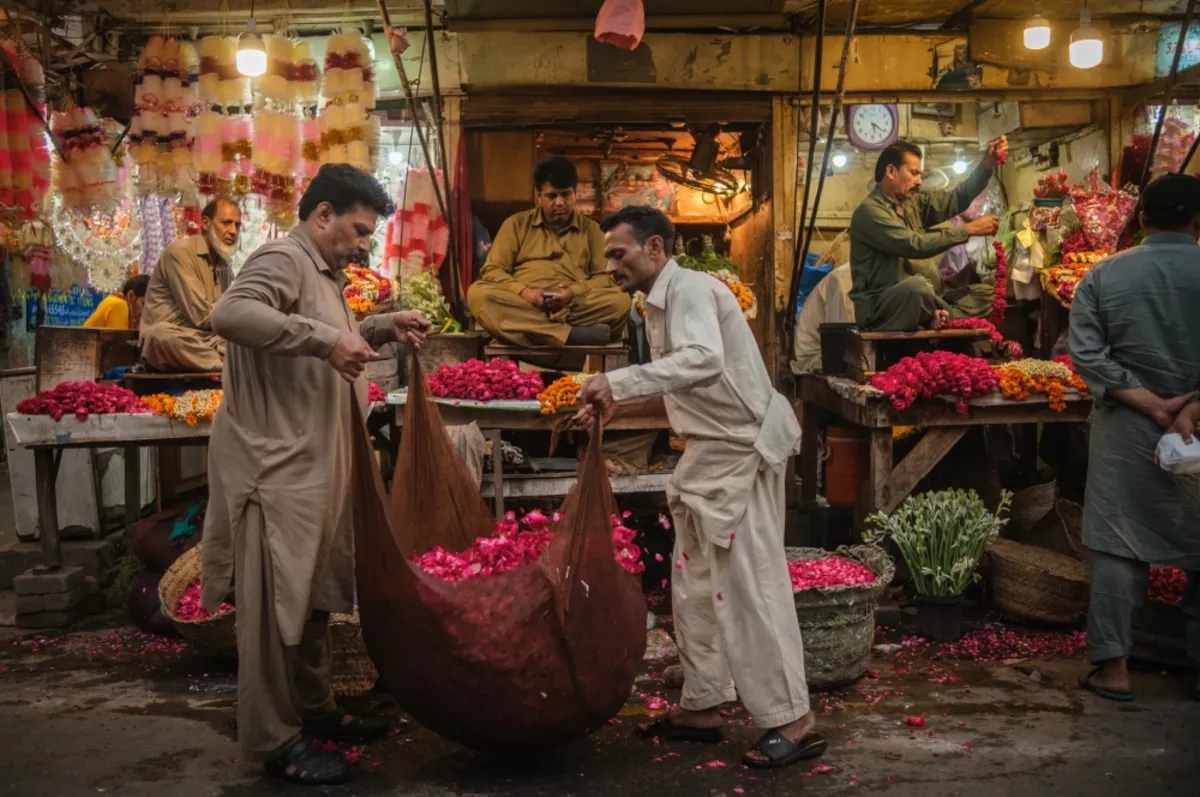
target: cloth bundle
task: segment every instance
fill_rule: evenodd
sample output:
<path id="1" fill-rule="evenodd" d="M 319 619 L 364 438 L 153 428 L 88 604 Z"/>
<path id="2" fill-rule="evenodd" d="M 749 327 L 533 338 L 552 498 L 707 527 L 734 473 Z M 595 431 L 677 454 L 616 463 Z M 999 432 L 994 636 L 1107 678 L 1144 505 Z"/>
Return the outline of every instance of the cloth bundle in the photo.
<path id="1" fill-rule="evenodd" d="M 0 42 L 0 56 L 3 60 L 0 70 L 0 97 L 4 103 L 0 110 L 0 206 L 17 209 L 24 219 L 35 218 L 50 183 L 50 163 L 42 119 L 45 115 L 44 76 L 40 62 L 34 58 L 22 58 L 11 41 Z M 28 107 L 19 82 L 23 82 L 37 108 L 37 112 Z"/>
<path id="2" fill-rule="evenodd" d="M 564 744 L 598 729 L 620 710 L 630 693 L 644 650 L 646 608 L 639 581 L 614 560 L 610 518 L 616 511 L 596 431 L 580 469 L 577 484 L 563 504 L 550 546 L 540 561 L 484 578 L 449 583 L 421 571 L 409 558 L 439 545 L 451 552 L 463 551 L 478 537 L 490 533 L 494 522 L 427 393 L 419 364 L 414 360 L 390 511 L 356 402 L 355 485 L 356 580 L 364 640 L 390 692 L 413 718 L 447 738 L 484 751 L 515 752 Z"/>

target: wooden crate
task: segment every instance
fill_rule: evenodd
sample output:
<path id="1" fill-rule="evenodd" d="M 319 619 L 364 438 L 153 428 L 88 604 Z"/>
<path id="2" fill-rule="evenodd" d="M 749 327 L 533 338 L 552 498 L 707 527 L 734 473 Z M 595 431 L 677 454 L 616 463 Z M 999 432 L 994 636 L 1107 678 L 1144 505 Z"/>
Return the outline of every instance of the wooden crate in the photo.
<path id="1" fill-rule="evenodd" d="M 36 334 L 36 391 L 40 392 L 52 389 L 62 382 L 94 380 L 110 369 L 120 366 L 135 364 L 137 355 L 137 331 L 73 327 L 40 326 Z"/>

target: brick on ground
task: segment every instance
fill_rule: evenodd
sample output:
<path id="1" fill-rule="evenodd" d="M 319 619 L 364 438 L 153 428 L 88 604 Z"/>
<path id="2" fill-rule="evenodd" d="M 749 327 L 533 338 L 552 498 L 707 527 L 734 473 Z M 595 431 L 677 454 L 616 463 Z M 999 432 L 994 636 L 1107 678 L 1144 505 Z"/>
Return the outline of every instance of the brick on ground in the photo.
<path id="1" fill-rule="evenodd" d="M 14 590 L 18 596 L 27 595 L 41 595 L 63 593 L 82 587 L 84 580 L 84 569 L 80 567 L 65 567 L 53 572 L 40 574 L 30 570 L 14 579 Z"/>

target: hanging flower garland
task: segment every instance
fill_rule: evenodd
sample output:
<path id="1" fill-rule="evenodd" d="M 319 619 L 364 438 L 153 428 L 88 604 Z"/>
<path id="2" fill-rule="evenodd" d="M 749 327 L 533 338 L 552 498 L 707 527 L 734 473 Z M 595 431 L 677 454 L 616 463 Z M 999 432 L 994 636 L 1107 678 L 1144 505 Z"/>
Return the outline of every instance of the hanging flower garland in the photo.
<path id="1" fill-rule="evenodd" d="M 65 205 L 73 208 L 108 207 L 114 203 L 118 195 L 117 168 L 109 149 L 101 119 L 91 107 L 78 107 L 52 114 L 51 127 L 67 160 L 57 155 L 54 160 L 54 187 Z"/>
<path id="2" fill-rule="evenodd" d="M 8 112 L 0 114 L 0 207 L 13 209 L 18 217 L 28 220 L 35 218 L 50 184 L 50 161 L 43 121 L 46 114 L 44 75 L 40 62 L 33 57 L 24 58 L 17 52 L 16 43 L 5 41 L 0 44 L 0 57 L 4 62 L 0 67 L 0 98 Z M 38 112 L 30 109 L 21 90 L 22 82 Z"/>
<path id="3" fill-rule="evenodd" d="M 996 264 L 992 310 L 990 318 L 993 327 L 998 329 L 1002 324 L 1007 304 L 1006 300 L 1008 283 L 1008 260 L 1006 251 L 1003 242 L 995 241 L 993 245 L 996 257 Z"/>
<path id="4" fill-rule="evenodd" d="M 357 30 L 349 30 L 328 36 L 322 92 L 324 103 L 319 115 L 321 163 L 347 163 L 373 175 L 379 140 L 379 119 L 370 113 L 376 103 L 376 88 L 368 43 Z"/>
<path id="5" fill-rule="evenodd" d="M 980 318 L 963 318 L 948 321 L 945 326 L 946 329 L 978 329 L 988 331 L 990 341 L 1000 347 L 1002 355 L 1015 359 L 1023 357 L 1023 349 L 1017 341 L 1005 341 L 1000 333 L 990 321 Z"/>
<path id="6" fill-rule="evenodd" d="M 128 133 L 129 151 L 138 166 L 138 184 L 140 192 L 188 192 L 195 186 L 192 158 L 193 125 L 199 102 L 199 55 L 192 44 L 154 34 L 142 50 L 135 75 L 135 106 Z"/>
<path id="7" fill-rule="evenodd" d="M 352 311 L 359 315 L 368 313 L 384 305 L 391 300 L 394 294 L 391 281 L 381 277 L 371 270 L 351 264 L 345 270 L 347 281 L 343 293 Z"/>
<path id="8" fill-rule="evenodd" d="M 141 397 L 142 403 L 155 414 L 183 422 L 192 427 L 205 423 L 211 422 L 223 399 L 223 389 L 207 389 L 205 390 L 190 390 L 177 397 L 164 394 L 154 394 Z"/>
<path id="9" fill-rule="evenodd" d="M 102 211 L 95 208 L 88 212 L 66 206 L 64 197 L 56 194 L 52 197 L 50 224 L 57 247 L 74 263 L 87 269 L 89 286 L 101 292 L 106 293 L 117 291 L 130 275 L 136 273 L 142 256 L 142 227 L 140 215 L 134 211 L 136 205 L 131 195 L 132 183 L 126 180 L 124 195 L 115 207 Z"/>

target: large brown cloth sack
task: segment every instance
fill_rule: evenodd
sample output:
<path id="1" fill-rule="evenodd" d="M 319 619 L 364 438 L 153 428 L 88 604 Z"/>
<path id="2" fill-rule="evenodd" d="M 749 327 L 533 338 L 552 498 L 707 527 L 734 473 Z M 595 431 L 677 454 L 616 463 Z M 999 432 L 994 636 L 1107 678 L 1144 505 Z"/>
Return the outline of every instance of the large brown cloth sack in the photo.
<path id="1" fill-rule="evenodd" d="M 183 507 L 166 510 L 146 517 L 134 527 L 131 539 L 131 548 L 135 556 L 151 571 L 164 572 L 185 552 L 196 546 L 202 540 L 205 509 L 202 507 L 195 517 L 195 530 L 191 535 L 183 536 L 174 540 L 169 539 L 176 523 L 182 519 L 190 508 L 190 504 Z"/>
<path id="2" fill-rule="evenodd" d="M 437 545 L 458 552 L 493 530 L 494 521 L 448 437 L 436 407 L 428 401 L 420 368 L 414 361 L 390 511 L 365 434 L 355 437 L 356 580 L 364 640 L 391 694 L 414 719 L 451 740 L 485 751 L 514 752 L 565 744 L 598 729 L 619 711 L 629 696 L 644 649 L 646 607 L 638 580 L 614 561 L 610 518 L 617 510 L 601 456 L 598 430 L 580 468 L 577 484 L 563 504 L 553 541 L 540 562 L 487 578 L 448 583 L 421 572 L 408 557 Z M 355 404 L 356 428 L 363 425 Z"/>

